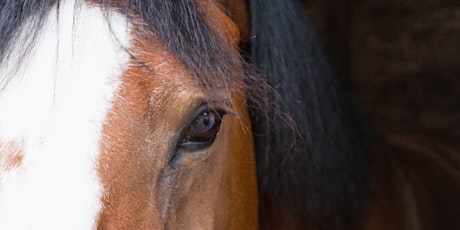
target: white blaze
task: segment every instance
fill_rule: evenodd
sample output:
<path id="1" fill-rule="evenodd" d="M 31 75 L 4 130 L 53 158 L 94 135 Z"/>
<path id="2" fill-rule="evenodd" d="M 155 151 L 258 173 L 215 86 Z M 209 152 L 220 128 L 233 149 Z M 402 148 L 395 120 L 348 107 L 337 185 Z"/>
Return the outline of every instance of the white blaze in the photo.
<path id="1" fill-rule="evenodd" d="M 129 56 L 122 47 L 129 47 L 129 27 L 126 18 L 112 11 L 108 17 L 97 7 L 82 3 L 76 6 L 75 1 L 61 1 L 59 12 L 54 8 L 48 16 L 33 51 L 0 94 L 0 143 L 14 142 L 23 144 L 23 160 L 20 167 L 5 171 L 0 166 L 0 229 L 88 229 L 95 228 L 97 215 L 101 208 L 102 187 L 99 182 L 96 169 L 102 127 L 114 96 L 118 88 L 122 72 L 129 60 Z M 11 62 L 0 66 L 0 77 L 12 72 Z M 13 50 L 13 54 L 19 54 L 18 49 L 22 48 L 19 40 Z M 23 30 L 23 36 L 28 36 L 28 32 Z"/>

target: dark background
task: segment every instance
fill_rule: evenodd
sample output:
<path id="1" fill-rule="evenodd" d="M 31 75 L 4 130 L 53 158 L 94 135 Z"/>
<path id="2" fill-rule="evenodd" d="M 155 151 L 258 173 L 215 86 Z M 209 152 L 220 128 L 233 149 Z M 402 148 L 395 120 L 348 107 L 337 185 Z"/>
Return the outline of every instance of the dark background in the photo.
<path id="1" fill-rule="evenodd" d="M 445 130 L 460 134 L 460 0 L 357 0 L 353 1 L 349 0 L 336 1 L 332 0 L 303 0 L 324 48 L 346 84 L 351 90 L 358 105 L 377 130 L 383 132 L 401 130 Z"/>

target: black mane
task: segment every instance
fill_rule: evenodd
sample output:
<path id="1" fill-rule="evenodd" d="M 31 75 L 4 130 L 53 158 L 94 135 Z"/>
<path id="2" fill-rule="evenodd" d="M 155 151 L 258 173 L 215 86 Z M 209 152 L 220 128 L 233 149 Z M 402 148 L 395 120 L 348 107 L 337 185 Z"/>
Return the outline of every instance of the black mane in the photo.
<path id="1" fill-rule="evenodd" d="M 252 47 L 250 51 L 252 61 L 265 72 L 266 79 L 270 85 L 274 86 L 278 95 L 272 97 L 277 103 L 277 110 L 272 112 L 271 118 L 267 119 L 256 111 L 252 112 L 256 122 L 252 122 L 255 135 L 258 168 L 259 192 L 261 203 L 261 213 L 272 209 L 281 208 L 294 220 L 301 218 L 308 223 L 327 220 L 333 225 L 332 221 L 347 222 L 364 211 L 365 202 L 368 197 L 369 188 L 367 164 L 364 146 L 365 130 L 339 79 L 331 68 L 324 55 L 302 6 L 295 1 L 287 0 L 250 0 L 252 39 Z M 282 116 L 277 115 L 278 110 L 290 117 L 290 122 L 284 122 Z M 294 132 L 291 125 L 295 126 Z"/>

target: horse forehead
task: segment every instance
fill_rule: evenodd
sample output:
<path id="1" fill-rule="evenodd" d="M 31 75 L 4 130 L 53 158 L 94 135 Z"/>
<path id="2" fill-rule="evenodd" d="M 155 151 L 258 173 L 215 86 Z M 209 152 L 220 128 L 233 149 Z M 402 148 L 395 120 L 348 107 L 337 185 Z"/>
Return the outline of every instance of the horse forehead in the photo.
<path id="1" fill-rule="evenodd" d="M 101 207 L 100 199 L 102 188 L 98 180 L 96 164 L 99 153 L 99 141 L 102 131 L 102 125 L 111 106 L 111 102 L 119 86 L 121 74 L 130 57 L 124 48 L 130 44 L 130 31 L 126 18 L 113 11 L 109 16 L 100 9 L 84 2 L 72 1 L 60 1 L 59 10 L 53 8 L 43 22 L 43 26 L 33 47 L 33 51 L 20 67 L 18 71 L 11 71 L 11 66 L 5 65 L 0 66 L 0 73 L 15 73 L 0 94 L 0 229 L 28 229 L 32 226 L 38 229 L 89 229 L 94 227 L 97 215 Z M 26 37 L 29 31 L 20 31 L 19 39 Z M 15 49 L 22 49 L 18 46 L 13 47 L 12 56 L 18 53 Z"/>

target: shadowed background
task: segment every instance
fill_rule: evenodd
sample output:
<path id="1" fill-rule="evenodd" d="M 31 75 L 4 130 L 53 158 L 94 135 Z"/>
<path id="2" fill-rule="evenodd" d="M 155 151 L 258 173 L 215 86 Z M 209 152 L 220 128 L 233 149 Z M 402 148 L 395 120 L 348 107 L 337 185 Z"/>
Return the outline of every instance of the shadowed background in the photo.
<path id="1" fill-rule="evenodd" d="M 351 89 L 356 102 L 367 117 L 378 131 L 383 132 L 394 130 L 444 130 L 460 134 L 460 0 L 390 0 L 386 1 L 374 0 L 344 0 L 340 1 L 328 0 L 302 0 L 305 4 L 325 50 L 347 85 Z"/>

